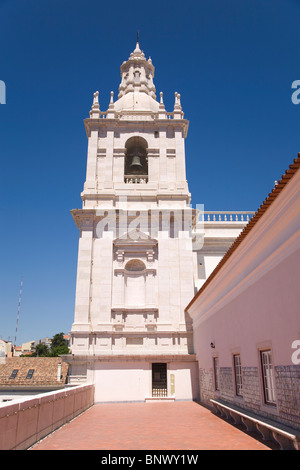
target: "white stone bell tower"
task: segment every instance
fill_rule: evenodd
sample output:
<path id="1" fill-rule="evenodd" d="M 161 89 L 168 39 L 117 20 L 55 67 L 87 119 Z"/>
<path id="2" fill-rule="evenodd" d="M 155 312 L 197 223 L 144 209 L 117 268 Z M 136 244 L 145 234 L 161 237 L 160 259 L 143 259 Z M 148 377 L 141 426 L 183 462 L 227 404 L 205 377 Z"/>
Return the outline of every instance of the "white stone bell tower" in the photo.
<path id="1" fill-rule="evenodd" d="M 72 356 L 68 357 L 71 367 L 71 382 L 87 381 L 95 383 L 95 402 L 164 399 L 197 399 L 197 367 L 193 352 L 192 325 L 184 310 L 194 294 L 194 272 L 191 228 L 195 220 L 195 212 L 189 207 L 190 195 L 186 179 L 185 156 L 185 141 L 189 123 L 184 117 L 179 96 L 176 92 L 173 112 L 166 112 L 162 92 L 157 102 L 154 82 L 154 68 L 150 57 L 147 61 L 138 43 L 128 60 L 122 63 L 118 100 L 114 101 L 113 91 L 108 108 L 104 113 L 100 108 L 98 92 L 94 93 L 94 98 L 89 118 L 84 121 L 88 142 L 86 181 L 82 193 L 82 208 L 73 210 L 72 214 L 80 234 L 79 243 L 75 314 L 71 332 L 72 342 Z"/>

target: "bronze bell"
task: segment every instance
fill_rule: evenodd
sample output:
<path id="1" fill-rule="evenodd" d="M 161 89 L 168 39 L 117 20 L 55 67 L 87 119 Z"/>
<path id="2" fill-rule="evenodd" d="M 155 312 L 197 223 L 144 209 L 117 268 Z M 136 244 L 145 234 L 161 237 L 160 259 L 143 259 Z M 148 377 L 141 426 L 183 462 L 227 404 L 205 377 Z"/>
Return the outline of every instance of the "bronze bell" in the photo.
<path id="1" fill-rule="evenodd" d="M 130 165 L 131 170 L 132 169 L 136 169 L 138 170 L 142 169 L 142 165 L 140 159 L 141 158 L 137 155 L 135 156 L 133 156 L 132 161 Z"/>

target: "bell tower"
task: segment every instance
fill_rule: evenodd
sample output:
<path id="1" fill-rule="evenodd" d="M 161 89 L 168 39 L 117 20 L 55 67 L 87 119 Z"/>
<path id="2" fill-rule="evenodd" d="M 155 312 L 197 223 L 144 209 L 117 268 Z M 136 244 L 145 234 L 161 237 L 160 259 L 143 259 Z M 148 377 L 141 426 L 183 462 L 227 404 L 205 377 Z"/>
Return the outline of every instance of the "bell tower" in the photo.
<path id="1" fill-rule="evenodd" d="M 87 380 L 95 384 L 95 401 L 123 401 L 152 399 L 161 397 L 185 399 L 194 398 L 194 386 L 197 368 L 193 352 L 192 325 L 184 310 L 194 294 L 193 257 L 191 230 L 196 216 L 190 206 L 190 195 L 186 179 L 185 156 L 185 141 L 189 123 L 184 117 L 179 94 L 175 93 L 174 110 L 166 112 L 162 91 L 158 102 L 153 80 L 155 70 L 151 59 L 146 59 L 138 41 L 134 50 L 120 68 L 121 80 L 117 101 L 111 91 L 109 106 L 105 111 L 100 110 L 99 93 L 95 92 L 89 117 L 84 122 L 88 142 L 86 180 L 81 195 L 83 208 L 71 210 L 79 232 L 79 241 L 75 312 L 71 333 L 71 380 Z"/>
<path id="2" fill-rule="evenodd" d="M 190 198 L 186 177 L 184 141 L 188 130 L 188 121 L 184 119 L 179 93 L 175 93 L 174 111 L 167 113 L 163 101 L 163 92 L 160 93 L 160 102 L 156 101 L 154 81 L 154 67 L 150 58 L 147 61 L 137 42 L 135 49 L 121 66 L 121 82 L 119 88 L 118 100 L 114 102 L 114 95 L 112 91 L 108 109 L 104 112 L 100 110 L 99 93 L 95 93 L 89 119 L 84 120 L 88 141 L 88 153 L 86 181 L 82 195 L 83 208 L 92 208 L 113 206 L 117 208 L 119 196 L 125 196 L 130 200 L 139 200 L 140 204 L 148 207 L 149 203 L 159 206 L 168 204 L 183 207 L 189 204 Z M 129 183 L 135 186 L 129 187 Z"/>

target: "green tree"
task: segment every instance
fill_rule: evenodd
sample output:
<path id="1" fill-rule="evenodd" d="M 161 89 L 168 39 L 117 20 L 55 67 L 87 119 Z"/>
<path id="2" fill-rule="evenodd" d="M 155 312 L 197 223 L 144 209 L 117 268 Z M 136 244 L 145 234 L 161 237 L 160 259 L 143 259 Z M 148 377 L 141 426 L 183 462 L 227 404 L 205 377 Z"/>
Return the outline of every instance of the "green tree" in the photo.
<path id="1" fill-rule="evenodd" d="M 38 343 L 33 354 L 32 355 L 32 356 L 37 357 L 47 357 L 49 354 L 49 349 L 47 345 L 42 343 L 39 344 Z"/>
<path id="2" fill-rule="evenodd" d="M 68 349 L 67 345 L 62 345 L 60 346 L 56 346 L 56 347 L 51 349 L 51 353 L 49 354 L 53 357 L 56 357 L 65 354 L 69 354 L 69 347 Z"/>
<path id="3" fill-rule="evenodd" d="M 69 353 L 69 349 L 67 345 L 67 341 L 64 338 L 64 333 L 57 333 L 52 339 L 51 346 L 50 355 L 56 357 L 63 354 L 67 354 Z"/>

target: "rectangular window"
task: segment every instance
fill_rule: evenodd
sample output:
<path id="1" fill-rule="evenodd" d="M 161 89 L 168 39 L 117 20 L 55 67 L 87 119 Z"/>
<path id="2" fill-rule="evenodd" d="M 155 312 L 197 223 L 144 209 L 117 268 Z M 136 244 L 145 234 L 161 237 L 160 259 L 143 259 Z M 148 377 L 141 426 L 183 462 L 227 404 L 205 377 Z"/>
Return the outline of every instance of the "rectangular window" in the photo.
<path id="1" fill-rule="evenodd" d="M 19 370 L 18 369 L 14 369 L 9 378 L 11 379 L 15 379 L 17 375 Z"/>
<path id="2" fill-rule="evenodd" d="M 215 390 L 218 391 L 220 390 L 220 376 L 219 361 L 218 357 L 214 357 L 213 360 L 214 376 L 214 380 Z"/>
<path id="3" fill-rule="evenodd" d="M 235 384 L 236 395 L 238 396 L 242 396 L 243 395 L 242 382 L 242 376 L 241 359 L 239 354 L 234 354 L 236 355 L 233 355 L 234 364 Z"/>
<path id="4" fill-rule="evenodd" d="M 275 393 L 274 372 L 273 374 L 272 360 L 271 351 L 269 350 L 260 351 L 263 383 L 263 386 L 265 403 L 269 404 L 274 405 L 276 404 Z"/>
<path id="5" fill-rule="evenodd" d="M 27 374 L 26 379 L 31 379 L 33 375 L 34 371 L 34 369 L 29 369 L 29 370 Z"/>

